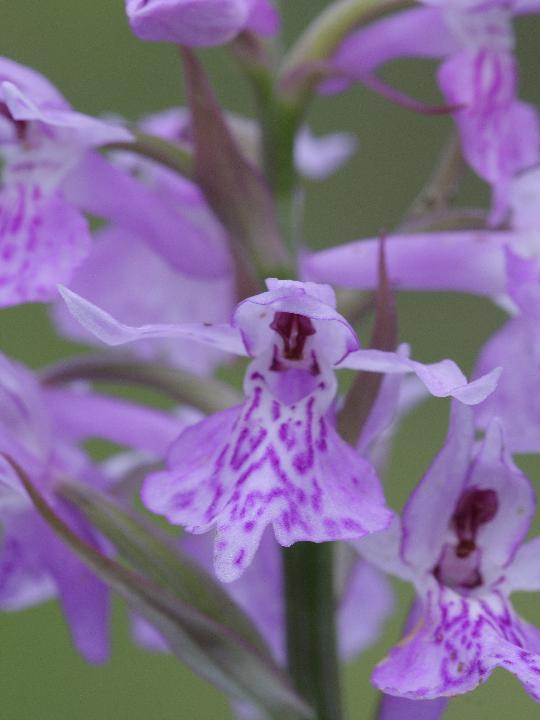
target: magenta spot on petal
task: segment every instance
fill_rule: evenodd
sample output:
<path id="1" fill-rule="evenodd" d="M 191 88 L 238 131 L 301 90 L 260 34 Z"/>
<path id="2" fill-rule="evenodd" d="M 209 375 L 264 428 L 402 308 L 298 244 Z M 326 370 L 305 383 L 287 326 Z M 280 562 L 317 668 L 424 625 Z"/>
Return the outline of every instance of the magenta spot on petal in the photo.
<path id="1" fill-rule="evenodd" d="M 251 521 L 249 521 L 244 524 L 244 530 L 249 533 L 250 532 L 255 528 L 255 522 Z"/>
<path id="2" fill-rule="evenodd" d="M 234 560 L 234 565 L 238 567 L 241 566 L 243 560 L 245 556 L 245 550 L 243 547 L 237 554 Z"/>

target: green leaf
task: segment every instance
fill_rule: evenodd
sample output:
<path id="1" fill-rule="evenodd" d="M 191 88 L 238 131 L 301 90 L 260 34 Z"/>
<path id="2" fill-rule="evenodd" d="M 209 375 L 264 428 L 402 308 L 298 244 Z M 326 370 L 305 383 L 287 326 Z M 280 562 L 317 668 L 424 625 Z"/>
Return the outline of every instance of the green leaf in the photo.
<path id="1" fill-rule="evenodd" d="M 124 598 L 131 608 L 145 617 L 165 638 L 172 653 L 194 671 L 230 696 L 256 705 L 272 720 L 308 720 L 313 717 L 310 710 L 291 688 L 288 677 L 274 662 L 260 637 L 248 619 L 217 583 L 181 555 L 156 531 L 103 495 L 84 486 L 64 483 L 59 491 L 61 496 L 77 504 L 106 536 L 117 546 L 119 553 L 132 567 L 127 566 L 102 554 L 82 539 L 61 519 L 19 466 L 8 456 L 4 456 L 15 470 L 36 508 L 53 529 L 103 581 Z"/>

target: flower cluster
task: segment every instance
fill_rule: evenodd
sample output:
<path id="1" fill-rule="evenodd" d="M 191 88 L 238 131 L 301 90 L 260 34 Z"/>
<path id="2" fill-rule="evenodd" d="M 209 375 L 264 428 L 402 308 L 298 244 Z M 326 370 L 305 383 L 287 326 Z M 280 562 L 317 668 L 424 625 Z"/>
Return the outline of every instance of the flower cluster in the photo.
<path id="1" fill-rule="evenodd" d="M 415 588 L 405 636 L 374 669 L 371 682 L 383 693 L 380 720 L 442 715 L 449 697 L 475 689 L 499 665 L 517 676 L 533 699 L 540 702 L 540 631 L 520 618 L 509 601 L 510 592 L 540 590 L 540 540 L 526 538 L 535 514 L 535 491 L 512 454 L 540 452 L 540 123 L 538 109 L 519 98 L 513 17 L 540 11 L 535 0 L 423 0 L 417 3 L 335 2 L 316 18 L 276 67 L 283 19 L 271 0 L 125 0 L 128 22 L 139 39 L 180 45 L 186 77 L 187 107 L 173 107 L 131 123 L 118 118 L 96 119 L 75 111 L 46 77 L 9 59 L 0 59 L 0 306 L 48 302 L 53 326 L 63 337 L 94 347 L 94 352 L 36 372 L 0 355 L 0 609 L 13 611 L 58 596 L 78 651 L 90 662 L 103 662 L 109 654 L 108 607 L 111 587 L 132 605 L 134 640 L 148 649 L 171 652 L 228 693 L 237 718 L 340 719 L 338 665 L 375 642 L 396 604 L 387 575 L 395 575 Z M 452 116 L 454 137 L 441 162 L 466 166 L 491 188 L 490 206 L 472 213 L 456 205 L 447 167 L 433 175 L 438 206 L 417 206 L 396 232 L 312 251 L 298 221 L 302 180 L 328 179 L 356 150 L 355 140 L 344 132 L 317 138 L 303 122 L 310 96 L 345 92 L 355 81 L 412 110 Z M 470 381 L 451 358 L 423 364 L 397 336 L 394 293 L 408 290 L 462 292 L 489 297 L 509 318 L 481 349 Z M 383 486 L 396 430 L 406 423 L 409 410 L 429 397 L 450 399 L 448 437 L 400 513 L 387 505 Z M 194 49 L 220 45 L 232 50 L 256 89 L 257 121 L 222 110 Z M 376 73 L 385 63 L 407 57 L 435 58 L 442 103 L 432 108 L 386 84 Z M 165 394 L 167 410 L 105 393 L 95 382 L 142 385 Z M 136 509 L 140 505 L 184 530 L 172 543 Z M 115 447 L 107 461 L 95 462 L 85 444 L 96 437 Z M 373 314 L 372 339 L 361 348 L 358 317 Z"/>

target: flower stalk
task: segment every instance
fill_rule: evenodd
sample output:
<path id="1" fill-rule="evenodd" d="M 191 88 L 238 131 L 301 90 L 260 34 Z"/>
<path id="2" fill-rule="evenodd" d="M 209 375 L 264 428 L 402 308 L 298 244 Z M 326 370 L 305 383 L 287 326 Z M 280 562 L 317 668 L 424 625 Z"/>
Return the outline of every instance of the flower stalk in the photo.
<path id="1" fill-rule="evenodd" d="M 283 550 L 283 566 L 285 585 L 288 667 L 296 690 L 315 710 L 315 720 L 342 720 L 340 683 L 335 624 L 334 560 L 332 543 L 315 543 L 301 542 Z"/>

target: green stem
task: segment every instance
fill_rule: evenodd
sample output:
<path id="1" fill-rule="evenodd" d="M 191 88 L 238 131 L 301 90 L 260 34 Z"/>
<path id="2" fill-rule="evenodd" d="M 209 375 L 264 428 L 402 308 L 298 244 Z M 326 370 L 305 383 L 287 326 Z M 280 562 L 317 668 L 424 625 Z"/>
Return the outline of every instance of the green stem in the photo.
<path id="1" fill-rule="evenodd" d="M 300 241 L 300 227 L 295 199 L 298 191 L 298 177 L 294 162 L 294 149 L 297 132 L 308 104 L 298 105 L 290 102 L 276 92 L 275 79 L 267 69 L 261 68 L 259 72 L 251 73 L 250 77 L 255 93 L 259 113 L 262 141 L 262 158 L 265 177 L 268 182 L 273 194 L 281 232 L 291 257 L 296 257 Z"/>
<path id="2" fill-rule="evenodd" d="M 128 360 L 118 360 L 106 357 L 83 357 L 71 359 L 46 368 L 41 374 L 41 381 L 46 385 L 57 385 L 79 380 L 98 381 L 118 384 L 137 385 L 159 391 L 174 401 L 196 407 L 206 413 L 212 413 L 233 406 L 242 400 L 231 387 L 215 379 L 201 378 L 190 373 L 179 369 Z"/>
<path id="3" fill-rule="evenodd" d="M 283 563 L 285 586 L 288 668 L 296 689 L 315 710 L 315 720 L 342 720 L 339 668 L 336 639 L 335 618 L 335 601 L 333 567 L 333 544 L 301 542 L 283 550 Z"/>

